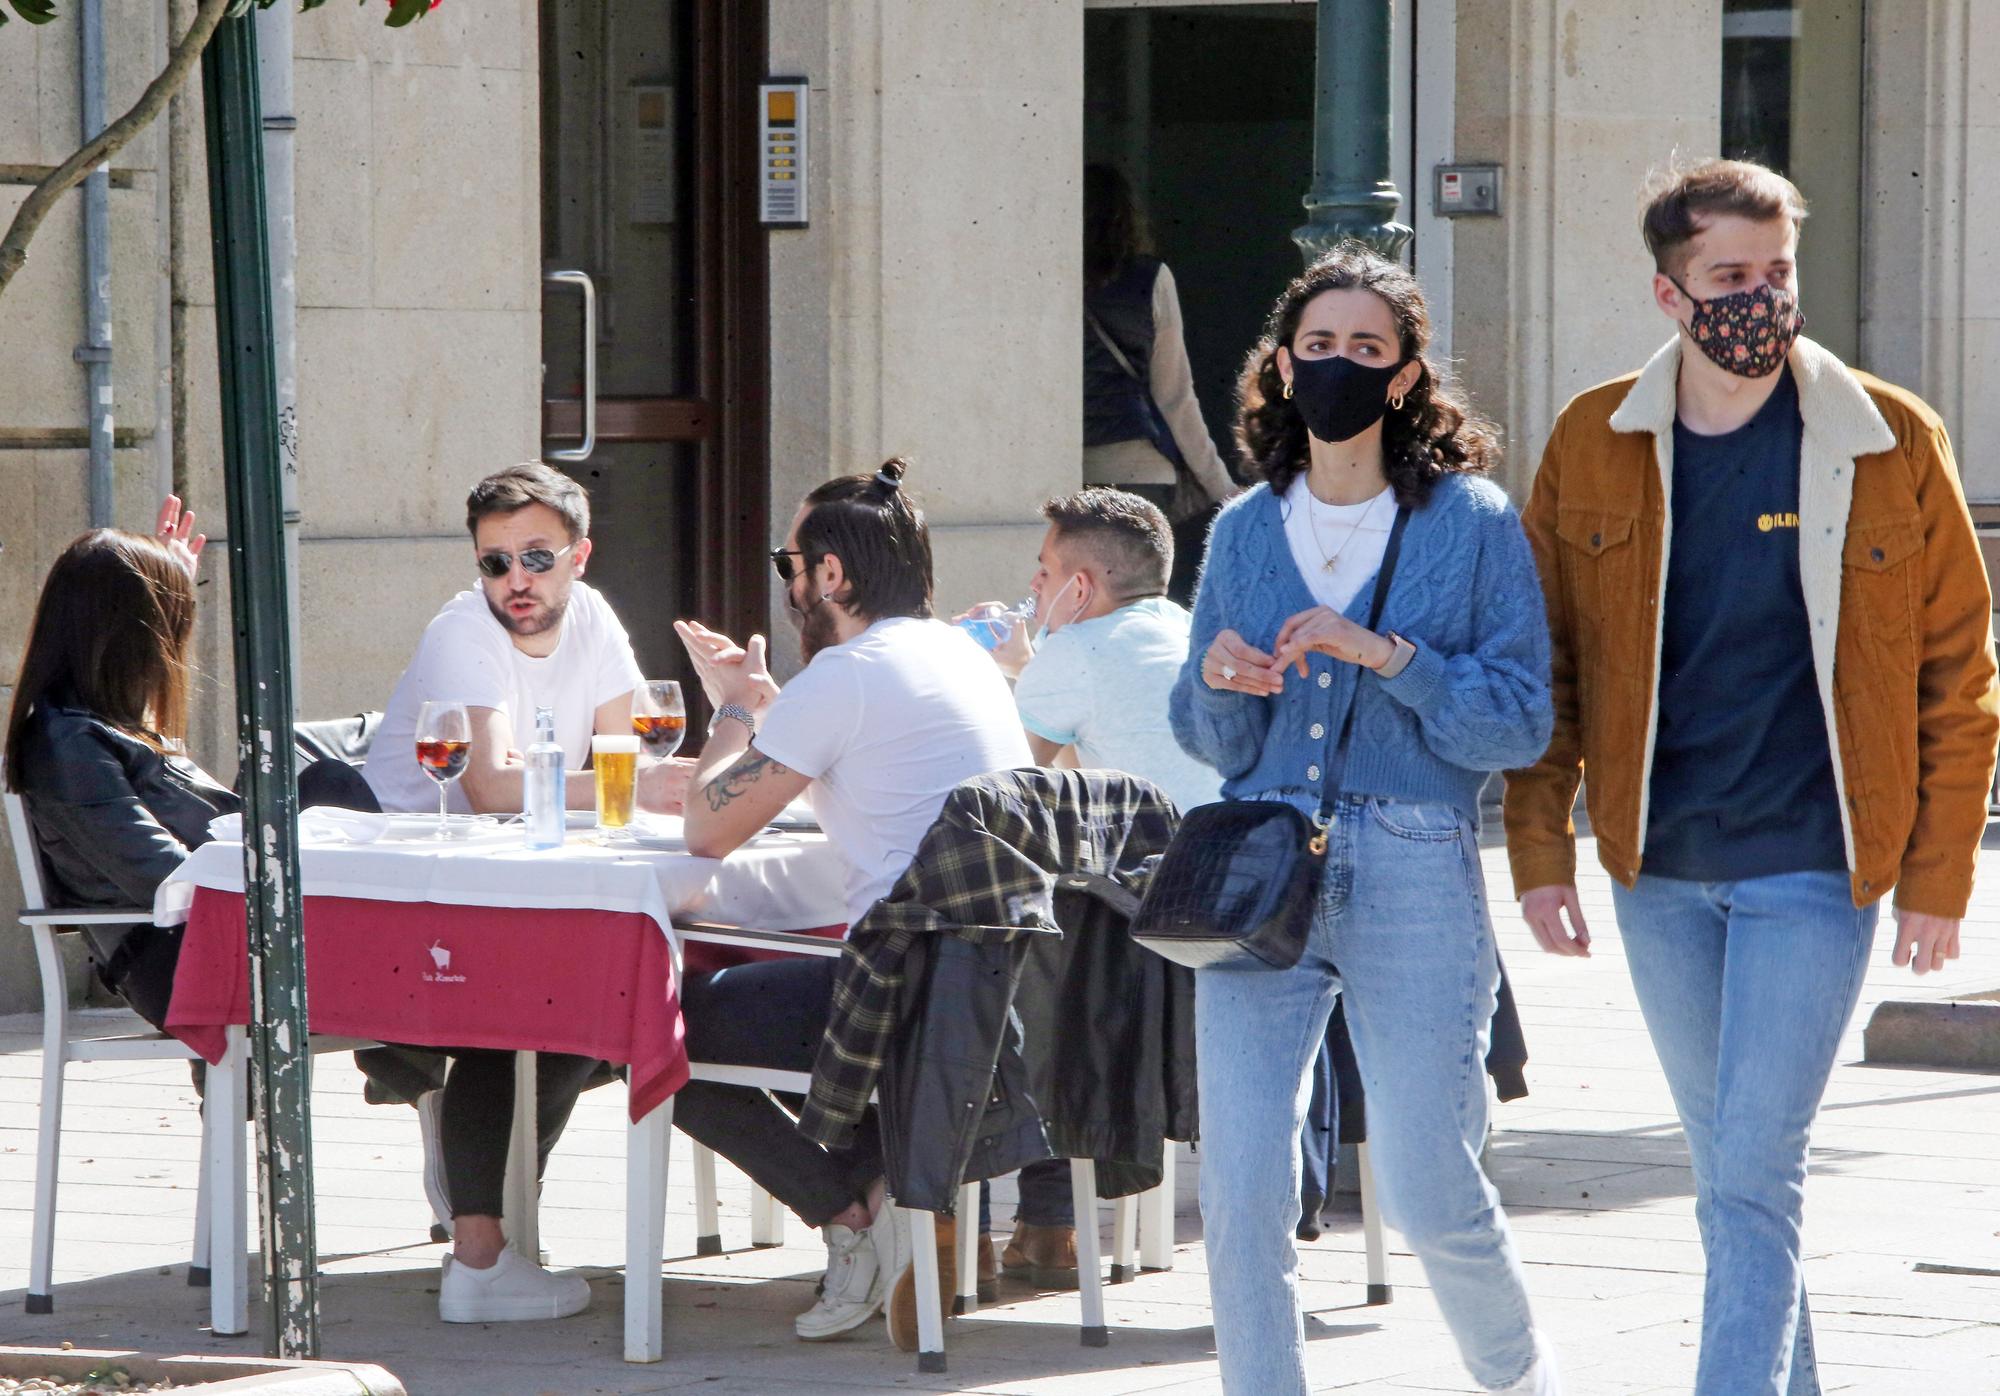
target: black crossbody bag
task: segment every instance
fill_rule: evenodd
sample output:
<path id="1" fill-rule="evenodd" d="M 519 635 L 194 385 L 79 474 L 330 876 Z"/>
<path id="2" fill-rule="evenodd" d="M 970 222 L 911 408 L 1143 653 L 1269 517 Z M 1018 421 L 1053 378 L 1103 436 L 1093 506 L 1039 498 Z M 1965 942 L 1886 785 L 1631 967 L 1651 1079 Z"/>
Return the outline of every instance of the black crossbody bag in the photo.
<path id="1" fill-rule="evenodd" d="M 1308 940 L 1359 695 L 1349 705 L 1325 767 L 1318 814 L 1310 820 L 1286 801 L 1230 799 L 1188 811 L 1154 874 L 1129 931 L 1135 940 L 1174 962 L 1194 968 L 1284 970 L 1298 963 Z M 1387 542 L 1369 612 L 1367 629 L 1377 629 L 1395 569 L 1410 510 L 1399 507 Z"/>

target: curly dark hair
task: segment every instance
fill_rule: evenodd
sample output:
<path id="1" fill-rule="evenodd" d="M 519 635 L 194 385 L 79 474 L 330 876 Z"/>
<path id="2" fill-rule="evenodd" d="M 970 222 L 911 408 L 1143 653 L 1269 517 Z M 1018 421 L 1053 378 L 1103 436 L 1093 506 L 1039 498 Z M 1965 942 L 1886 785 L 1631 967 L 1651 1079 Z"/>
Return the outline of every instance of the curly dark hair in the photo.
<path id="1" fill-rule="evenodd" d="M 1365 288 L 1386 303 L 1396 321 L 1401 359 L 1420 364 L 1419 376 L 1400 407 L 1391 407 L 1383 420 L 1384 471 L 1400 505 L 1423 507 L 1435 482 L 1446 473 L 1487 473 L 1497 464 L 1498 448 L 1494 428 L 1448 390 L 1427 353 L 1433 330 L 1421 287 L 1410 271 L 1359 243 L 1349 241 L 1321 256 L 1285 289 L 1270 312 L 1263 335 L 1248 356 L 1239 377 L 1236 438 L 1247 469 L 1281 495 L 1309 465 L 1308 431 L 1295 405 L 1285 397 L 1275 352 L 1281 344 L 1291 351 L 1305 307 L 1324 291 Z"/>

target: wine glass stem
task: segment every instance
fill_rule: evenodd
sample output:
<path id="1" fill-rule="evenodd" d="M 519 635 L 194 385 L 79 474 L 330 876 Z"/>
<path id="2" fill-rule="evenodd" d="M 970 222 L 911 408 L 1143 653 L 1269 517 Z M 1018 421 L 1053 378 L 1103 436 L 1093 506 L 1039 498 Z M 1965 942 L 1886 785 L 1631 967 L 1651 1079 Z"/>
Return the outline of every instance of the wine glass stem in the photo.
<path id="1" fill-rule="evenodd" d="M 444 838 L 448 836 L 448 826 L 446 801 L 448 788 L 445 784 L 439 783 L 439 821 L 437 833 L 437 837 Z"/>

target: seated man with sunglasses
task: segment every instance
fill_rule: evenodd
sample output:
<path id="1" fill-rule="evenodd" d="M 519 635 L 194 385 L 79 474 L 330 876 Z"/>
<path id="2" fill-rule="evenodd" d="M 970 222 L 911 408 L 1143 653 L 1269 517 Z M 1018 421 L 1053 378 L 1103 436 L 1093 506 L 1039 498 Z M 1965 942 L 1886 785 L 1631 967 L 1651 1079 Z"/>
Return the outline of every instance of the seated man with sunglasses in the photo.
<path id="1" fill-rule="evenodd" d="M 595 800 L 593 778 L 583 770 L 593 733 L 631 735 L 631 698 L 642 677 L 625 629 L 603 598 L 582 580 L 592 549 L 588 498 L 576 482 L 537 461 L 501 469 L 477 483 L 467 498 L 467 519 L 479 575 L 478 586 L 456 594 L 428 625 L 391 698 L 364 770 L 384 811 L 434 810 L 437 789 L 416 763 L 414 740 L 418 715 L 424 701 L 462 701 L 472 718 L 470 764 L 447 798 L 460 811 L 513 813 L 521 810 L 524 768 L 518 755 L 533 739 L 536 708 L 550 707 L 569 771 L 567 804 L 588 809 Z M 671 761 L 641 768 L 637 800 L 643 808 L 678 813 L 692 762 Z"/>
<path id="2" fill-rule="evenodd" d="M 594 805 L 593 776 L 582 769 L 593 733 L 631 735 L 631 697 L 641 675 L 625 630 L 603 598 L 581 580 L 591 553 L 588 500 L 577 483 L 537 461 L 501 469 L 473 486 L 467 516 L 480 584 L 453 597 L 430 622 L 391 697 L 363 773 L 385 811 L 434 811 L 437 790 L 415 761 L 415 726 L 424 701 L 461 701 L 471 717 L 470 762 L 448 797 L 461 812 L 519 812 L 524 770 L 519 753 L 533 738 L 536 709 L 550 707 L 569 771 L 566 803 L 576 809 Z M 590 1289 L 580 1277 L 553 1275 L 504 1245 L 499 1216 L 513 1098 L 512 1053 L 455 1050 L 442 1089 L 422 1091 L 413 1101 L 425 1123 L 426 1191 L 455 1243 L 439 1289 L 440 1316 L 452 1323 L 564 1317 L 587 1306 Z M 598 1062 L 568 1054 L 542 1053 L 538 1059 L 538 1122 L 543 1163 Z M 647 809 L 679 812 L 692 762 L 664 762 L 641 772 L 637 799 Z M 423 1089 L 390 1080 L 377 1052 L 362 1067 L 398 1095 Z"/>

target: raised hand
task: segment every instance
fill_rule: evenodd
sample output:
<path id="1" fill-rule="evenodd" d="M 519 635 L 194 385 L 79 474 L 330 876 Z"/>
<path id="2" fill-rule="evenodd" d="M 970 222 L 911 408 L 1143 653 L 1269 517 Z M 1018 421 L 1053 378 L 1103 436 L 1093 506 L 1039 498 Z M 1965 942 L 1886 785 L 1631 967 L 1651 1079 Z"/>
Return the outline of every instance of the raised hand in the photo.
<path id="1" fill-rule="evenodd" d="M 1269 655 L 1248 644 L 1233 628 L 1219 631 L 1204 657 L 1201 674 L 1205 683 L 1212 689 L 1261 696 L 1272 696 L 1283 690 L 1284 671 Z"/>
<path id="2" fill-rule="evenodd" d="M 200 555 L 207 541 L 205 535 L 194 532 L 196 517 L 192 510 L 183 511 L 181 498 L 171 494 L 164 499 L 156 520 L 155 535 L 192 578 L 197 575 Z"/>

